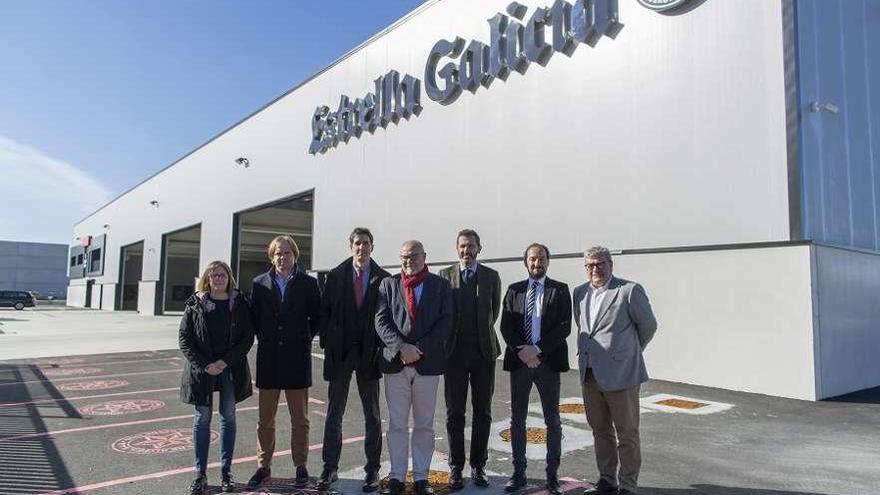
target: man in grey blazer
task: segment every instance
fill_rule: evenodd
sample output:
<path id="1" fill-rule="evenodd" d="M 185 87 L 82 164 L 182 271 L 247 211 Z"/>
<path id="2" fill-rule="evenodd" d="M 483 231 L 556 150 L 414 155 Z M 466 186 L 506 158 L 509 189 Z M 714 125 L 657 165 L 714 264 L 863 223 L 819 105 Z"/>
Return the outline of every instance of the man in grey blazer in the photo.
<path id="1" fill-rule="evenodd" d="M 639 385 L 649 379 L 642 352 L 655 334 L 657 323 L 644 290 L 639 284 L 612 276 L 613 262 L 609 249 L 602 247 L 593 247 L 584 252 L 584 264 L 589 282 L 575 288 L 573 295 L 573 313 L 579 330 L 578 337 L 579 366 L 587 419 L 593 431 L 597 463 L 600 479 L 594 488 L 585 491 L 584 495 L 628 495 L 636 492 L 641 461 L 639 431 Z"/>
<path id="2" fill-rule="evenodd" d="M 412 442 L 413 477 L 416 495 L 429 495 L 433 493 L 428 484 L 427 477 L 434 450 L 434 416 L 439 378 L 446 371 L 447 359 L 446 344 L 453 322 L 453 307 L 450 285 L 446 280 L 429 272 L 425 262 L 426 256 L 422 243 L 413 240 L 404 242 L 400 249 L 401 273 L 384 279 L 380 284 L 375 317 L 376 332 L 384 345 L 382 363 L 389 420 L 386 436 L 391 464 L 390 480 L 384 495 L 399 495 L 403 493 L 403 484 L 408 467 L 410 438 L 409 427 L 410 409 L 413 417 Z"/>

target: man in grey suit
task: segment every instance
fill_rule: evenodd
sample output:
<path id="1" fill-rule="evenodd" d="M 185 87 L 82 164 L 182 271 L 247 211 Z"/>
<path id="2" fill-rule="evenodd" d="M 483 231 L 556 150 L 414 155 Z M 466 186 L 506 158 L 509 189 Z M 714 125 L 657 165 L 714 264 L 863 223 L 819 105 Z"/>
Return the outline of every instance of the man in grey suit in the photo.
<path id="1" fill-rule="evenodd" d="M 404 242 L 400 249 L 401 273 L 384 279 L 380 285 L 375 320 L 376 331 L 384 345 L 382 363 L 389 420 L 386 436 L 391 464 L 390 480 L 384 495 L 399 495 L 403 493 L 403 484 L 408 467 L 410 438 L 409 429 L 410 409 L 413 417 L 412 442 L 413 477 L 416 495 L 429 495 L 433 493 L 428 484 L 427 477 L 434 450 L 434 416 L 439 378 L 446 370 L 447 361 L 446 344 L 453 322 L 453 310 L 450 285 L 446 280 L 429 272 L 425 262 L 426 256 L 422 243 L 412 240 Z"/>
<path id="2" fill-rule="evenodd" d="M 587 419 L 593 432 L 597 463 L 600 479 L 594 488 L 585 491 L 584 495 L 629 495 L 635 493 L 641 462 L 639 431 L 639 385 L 649 379 L 642 352 L 655 334 L 657 323 L 644 290 L 639 284 L 612 276 L 613 263 L 610 251 L 604 247 L 593 247 L 584 252 L 584 264 L 589 282 L 575 288 L 573 295 L 574 318 L 579 329 L 578 338 L 579 366 Z"/>

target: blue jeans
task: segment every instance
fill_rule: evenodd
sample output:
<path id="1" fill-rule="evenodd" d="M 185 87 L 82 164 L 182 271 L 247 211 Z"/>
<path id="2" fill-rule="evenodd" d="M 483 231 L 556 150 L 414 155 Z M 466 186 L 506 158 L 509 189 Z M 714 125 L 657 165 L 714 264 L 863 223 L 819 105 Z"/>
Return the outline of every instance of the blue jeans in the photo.
<path id="1" fill-rule="evenodd" d="M 220 390 L 219 394 L 220 398 L 219 405 L 220 423 L 221 459 L 221 469 L 229 470 L 233 459 L 236 433 L 235 407 L 236 409 L 233 380 L 230 369 L 226 369 L 217 377 Z M 211 433 L 212 405 L 207 406 L 195 406 L 193 435 L 196 469 L 200 472 L 206 472 L 210 445 Z"/>

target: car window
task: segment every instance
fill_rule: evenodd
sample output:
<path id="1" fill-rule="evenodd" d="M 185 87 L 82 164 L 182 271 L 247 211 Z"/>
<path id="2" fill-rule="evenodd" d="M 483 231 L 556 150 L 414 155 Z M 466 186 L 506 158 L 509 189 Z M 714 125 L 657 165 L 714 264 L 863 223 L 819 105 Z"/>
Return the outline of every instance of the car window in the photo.
<path id="1" fill-rule="evenodd" d="M 9 292 L 7 291 L 0 291 L 0 298 L 8 298 L 11 296 Z"/>
<path id="2" fill-rule="evenodd" d="M 18 296 L 21 297 L 30 299 L 29 298 L 31 297 L 30 293 L 26 292 L 18 292 Z"/>

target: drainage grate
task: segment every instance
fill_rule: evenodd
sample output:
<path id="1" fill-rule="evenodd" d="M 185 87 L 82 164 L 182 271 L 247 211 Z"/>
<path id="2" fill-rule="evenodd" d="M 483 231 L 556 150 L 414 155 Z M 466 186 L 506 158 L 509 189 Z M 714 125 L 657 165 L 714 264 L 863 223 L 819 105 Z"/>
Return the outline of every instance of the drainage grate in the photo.
<path id="1" fill-rule="evenodd" d="M 528 444 L 546 444 L 547 438 L 547 429 L 543 427 L 526 427 L 526 440 Z M 511 432 L 509 428 L 501 431 L 499 434 L 505 442 L 511 442 Z"/>
<path id="2" fill-rule="evenodd" d="M 701 408 L 709 405 L 704 403 L 699 402 L 681 399 L 670 398 L 670 399 L 661 400 L 654 403 L 656 404 L 671 407 L 682 409 L 692 410 Z"/>
<path id="3" fill-rule="evenodd" d="M 569 414 L 577 413 L 582 414 L 586 413 L 586 409 L 584 404 L 570 403 L 566 403 L 564 404 L 560 404 L 558 409 L 560 413 Z"/>

